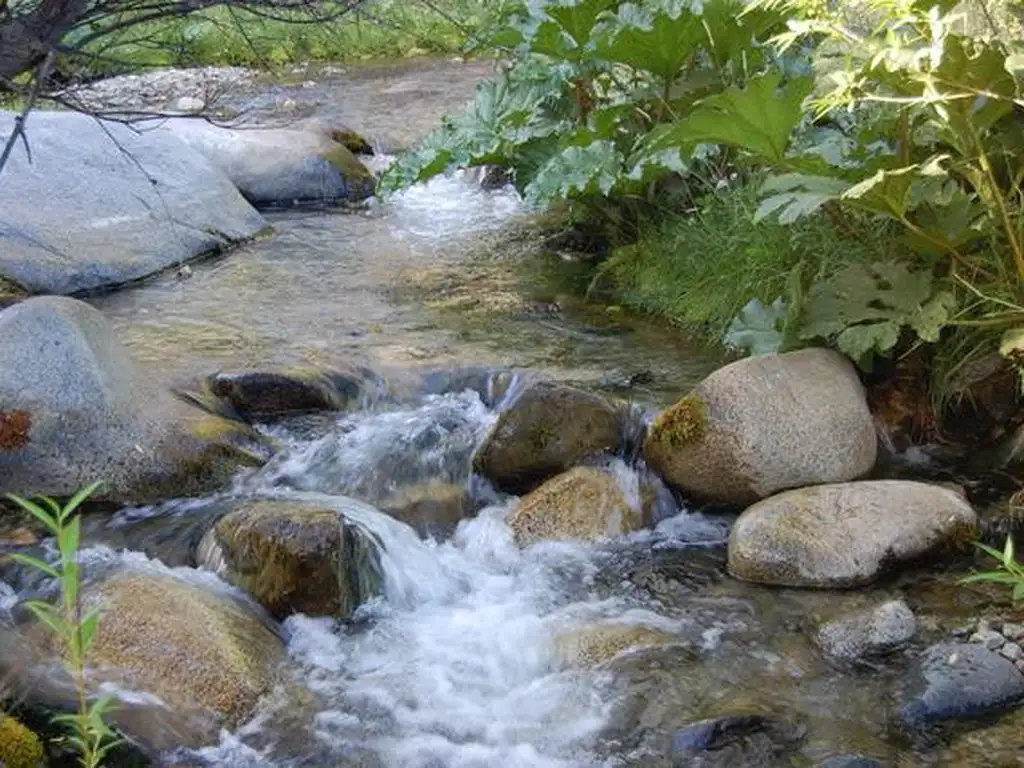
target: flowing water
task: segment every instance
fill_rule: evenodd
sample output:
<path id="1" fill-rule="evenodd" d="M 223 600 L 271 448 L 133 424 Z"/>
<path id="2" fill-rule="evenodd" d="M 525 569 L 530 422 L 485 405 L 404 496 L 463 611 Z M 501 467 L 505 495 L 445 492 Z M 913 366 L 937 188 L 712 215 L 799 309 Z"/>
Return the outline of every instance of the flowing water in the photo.
<path id="1" fill-rule="evenodd" d="M 358 212 L 296 212 L 272 216 L 275 235 L 195 268 L 190 278 L 169 275 L 137 288 L 96 299 L 138 358 L 170 380 L 302 362 L 367 364 L 389 382 L 380 397 L 360 412 L 299 418 L 264 428 L 283 448 L 266 467 L 239 478 L 227 495 L 122 511 L 89 527 L 92 559 L 160 569 L 172 567 L 185 578 L 210 580 L 193 567 L 198 536 L 217 509 L 238 497 L 263 496 L 310 501 L 335 510 L 381 544 L 376 568 L 383 590 L 346 623 L 294 615 L 284 623 L 295 679 L 317 697 L 301 728 L 272 708 L 207 750 L 176 756 L 185 763 L 224 766 L 387 766 L 397 768 L 475 768 L 662 764 L 673 731 L 691 720 L 733 712 L 757 712 L 795 722 L 805 735 L 791 762 L 762 764 L 808 764 L 838 752 L 864 752 L 893 765 L 919 760 L 885 725 L 898 663 L 865 672 L 835 670 L 815 655 L 806 636 L 808 619 L 902 591 L 922 619 L 921 645 L 978 610 L 968 599 L 951 600 L 944 578 L 892 582 L 859 594 L 769 590 L 730 581 L 722 565 L 730 518 L 681 508 L 670 496 L 662 501 L 654 529 L 594 546 L 552 541 L 520 551 L 503 520 L 517 500 L 498 493 L 470 471 L 470 457 L 499 412 L 530 375 L 572 381 L 654 407 L 671 402 L 721 361 L 657 324 L 581 304 L 553 289 L 532 287 L 518 273 L 521 206 L 512 191 L 484 192 L 471 176 L 444 178 Z M 388 145 L 387 126 L 424 123 L 469 94 L 477 70 L 438 68 L 403 86 L 400 72 L 356 81 L 349 94 L 377 93 L 387 118 L 341 109 L 349 123 Z M 427 539 L 372 507 L 402 488 L 437 480 L 468 488 L 475 513 L 444 538 Z M 567 653 L 564 637 L 596 627 L 644 627 L 661 635 L 657 646 L 615 654 L 625 646 Z M 644 470 L 625 454 L 609 464 L 629 498 L 637 498 Z M 312 87 L 322 107 L 341 91 Z M 484 374 L 436 378 L 448 369 L 471 369 Z M 286 97 L 275 91 L 255 101 L 264 107 Z"/>

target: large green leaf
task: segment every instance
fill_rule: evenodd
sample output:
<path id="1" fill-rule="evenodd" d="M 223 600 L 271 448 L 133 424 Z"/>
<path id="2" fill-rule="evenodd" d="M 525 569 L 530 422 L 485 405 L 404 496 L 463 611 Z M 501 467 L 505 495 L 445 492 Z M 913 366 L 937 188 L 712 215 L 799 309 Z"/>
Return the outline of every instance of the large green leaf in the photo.
<path id="1" fill-rule="evenodd" d="M 839 199 L 851 185 L 841 179 L 792 173 L 771 177 L 763 184 L 761 191 L 765 196 L 755 213 L 754 220 L 759 221 L 771 215 L 777 215 L 780 223 L 789 225 L 802 217 L 812 214 L 820 209 L 827 202 Z"/>
<path id="2" fill-rule="evenodd" d="M 694 56 L 708 41 L 703 19 L 694 8 L 700 5 L 697 0 L 655 0 L 642 5 L 629 3 L 619 7 L 617 13 L 606 15 L 594 34 L 594 44 L 597 54 L 605 59 L 656 75 L 663 82 L 670 83 L 680 75 Z"/>
<path id="3" fill-rule="evenodd" d="M 780 163 L 785 160 L 790 135 L 802 116 L 802 103 L 811 90 L 812 82 L 809 78 L 793 79 L 783 87 L 780 73 L 771 72 L 750 79 L 745 88 L 731 87 L 721 93 L 706 98 L 686 117 L 670 131 L 658 138 L 658 144 L 690 146 L 700 143 L 724 144 L 750 152 L 771 163 Z"/>
<path id="4" fill-rule="evenodd" d="M 538 171 L 533 180 L 525 189 L 525 198 L 532 203 L 548 203 L 588 195 L 609 195 L 617 182 L 622 171 L 623 157 L 612 142 L 600 139 L 586 146 L 570 145 L 554 156 Z"/>
<path id="5" fill-rule="evenodd" d="M 569 36 L 580 50 L 586 47 L 590 40 L 594 26 L 599 16 L 606 10 L 617 4 L 616 0 L 547 0 L 538 4 L 546 14 L 558 23 L 565 34 Z"/>
<path id="6" fill-rule="evenodd" d="M 724 339 L 725 346 L 753 355 L 774 354 L 780 352 L 783 342 L 783 328 L 787 315 L 787 308 L 781 298 L 777 298 L 769 307 L 765 307 L 758 299 L 753 299 L 744 306 L 737 317 L 733 318 Z"/>

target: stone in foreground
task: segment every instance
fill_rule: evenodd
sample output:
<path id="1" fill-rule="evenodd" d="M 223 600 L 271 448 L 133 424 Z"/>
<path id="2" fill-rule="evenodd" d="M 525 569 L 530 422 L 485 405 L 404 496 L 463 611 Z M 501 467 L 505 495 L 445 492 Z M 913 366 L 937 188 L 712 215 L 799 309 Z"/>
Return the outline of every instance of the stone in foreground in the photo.
<path id="1" fill-rule="evenodd" d="M 714 372 L 677 404 L 660 415 L 651 426 L 643 448 L 645 461 L 672 485 L 704 499 L 734 504 L 749 504 L 781 490 L 815 484 L 851 481 L 869 472 L 876 460 L 877 438 L 862 386 L 852 364 L 840 354 L 824 349 L 809 349 L 785 354 L 757 356 L 737 361 Z"/>
<path id="2" fill-rule="evenodd" d="M 167 498 L 202 494 L 226 484 L 242 464 L 254 460 L 237 446 L 240 434 L 234 425 L 181 403 L 134 364 L 101 313 L 82 301 L 61 297 L 37 297 L 0 311 L 0 493 L 67 497 L 96 480 L 105 483 L 97 498 L 129 503 L 147 503 Z"/>
<path id="3" fill-rule="evenodd" d="M 641 528 L 641 513 L 630 503 L 618 481 L 611 473 L 591 467 L 578 467 L 548 481 L 524 497 L 509 517 L 508 523 L 519 546 L 528 546 L 539 541 L 552 540 L 574 540 L 593 541 L 605 538 L 614 538 Z"/>
<path id="4" fill-rule="evenodd" d="M 905 675 L 898 717 L 902 724 L 911 727 L 919 727 L 947 720 L 979 716 L 1004 710 L 1024 700 L 1024 676 L 1012 663 L 995 652 L 976 644 L 944 643 L 930 647 Z"/>
<path id="5" fill-rule="evenodd" d="M 747 581 L 780 586 L 830 588 L 860 586 L 874 581 L 887 567 L 915 559 L 944 546 L 961 545 L 974 539 L 978 517 L 965 499 L 953 491 L 938 486 L 909 481 L 881 480 L 817 486 L 784 492 L 749 507 L 739 518 L 731 531 L 728 548 L 728 569 L 734 577 Z"/>
<path id="6" fill-rule="evenodd" d="M 504 411 L 484 444 L 474 458 L 474 469 L 489 479 L 501 490 L 519 495 L 529 492 L 547 479 L 570 469 L 589 456 L 617 450 L 621 440 L 619 415 L 609 403 L 599 396 L 570 387 L 548 383 L 538 383 L 527 388 L 508 410 Z"/>
<path id="7" fill-rule="evenodd" d="M 856 662 L 891 653 L 905 646 L 913 637 L 917 628 L 915 616 L 907 604 L 902 600 L 896 599 L 824 623 L 814 634 L 813 640 L 826 656 L 838 662 Z"/>
<path id="8" fill-rule="evenodd" d="M 292 501 L 256 500 L 245 502 L 222 518 L 204 537 L 198 548 L 197 561 L 229 582 L 247 591 L 273 615 L 281 619 L 295 613 L 317 616 L 347 617 L 359 604 L 377 591 L 374 551 L 366 537 L 334 510 Z"/>
<path id="9" fill-rule="evenodd" d="M 168 132 L 138 131 L 117 122 L 100 122 L 82 113 L 35 111 L 29 118 L 27 134 L 32 153 L 31 164 L 19 145 L 4 168 L 0 194 L 0 282 L 6 281 L 34 294 L 71 294 L 118 286 L 142 279 L 195 257 L 249 238 L 268 227 L 266 222 L 208 160 Z M 0 136 L 9 135 L 14 123 L 14 113 L 0 111 Z"/>

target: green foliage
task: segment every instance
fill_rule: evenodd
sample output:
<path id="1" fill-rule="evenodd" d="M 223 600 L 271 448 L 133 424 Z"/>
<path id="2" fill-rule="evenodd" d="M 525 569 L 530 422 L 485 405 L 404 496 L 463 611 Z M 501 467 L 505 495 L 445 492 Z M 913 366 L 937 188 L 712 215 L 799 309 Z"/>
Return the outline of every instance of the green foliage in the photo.
<path id="1" fill-rule="evenodd" d="M 975 545 L 998 564 L 994 570 L 986 571 L 972 575 L 961 580 L 963 584 L 983 582 L 1006 584 L 1011 591 L 1011 597 L 1014 603 L 1024 602 L 1024 565 L 1016 559 L 1013 537 L 1008 535 L 1002 552 L 979 542 Z"/>
<path id="2" fill-rule="evenodd" d="M 58 581 L 62 593 L 56 606 L 40 601 L 27 602 L 26 606 L 40 622 L 49 628 L 62 645 L 68 670 L 74 679 L 78 698 L 77 713 L 56 716 L 55 720 L 68 726 L 71 732 L 68 741 L 79 752 L 83 768 L 98 768 L 109 752 L 120 743 L 103 719 L 112 707 L 112 697 L 104 696 L 89 702 L 86 675 L 86 661 L 98 628 L 99 614 L 95 609 L 84 613 L 81 599 L 78 554 L 80 535 L 80 519 L 75 512 L 101 485 L 96 483 L 80 491 L 63 508 L 51 498 L 42 497 L 36 502 L 13 495 L 7 497 L 45 526 L 55 538 L 59 555 L 56 566 L 25 554 L 10 554 L 11 559 Z"/>
<path id="3" fill-rule="evenodd" d="M 607 0 L 537 0 L 521 7 L 491 41 L 513 53 L 514 61 L 505 73 L 481 85 L 474 103 L 465 114 L 450 118 L 414 152 L 405 156 L 384 175 L 382 189 L 389 192 L 457 168 L 494 164 L 511 170 L 517 188 L 532 205 L 547 205 L 568 200 L 594 205 L 607 214 L 609 200 L 621 207 L 634 200 L 657 205 L 662 195 L 661 181 L 677 174 L 692 173 L 707 153 L 704 124 L 746 88 L 782 97 L 785 105 L 806 93 L 807 83 L 787 85 L 777 73 L 760 76 L 769 56 L 764 42 L 784 24 L 785 13 L 770 8 L 745 11 L 745 0 L 656 0 L 641 4 Z M 735 123 L 737 135 L 752 133 L 764 146 L 782 147 L 792 126 L 782 108 L 777 115 L 746 115 L 746 123 Z"/>

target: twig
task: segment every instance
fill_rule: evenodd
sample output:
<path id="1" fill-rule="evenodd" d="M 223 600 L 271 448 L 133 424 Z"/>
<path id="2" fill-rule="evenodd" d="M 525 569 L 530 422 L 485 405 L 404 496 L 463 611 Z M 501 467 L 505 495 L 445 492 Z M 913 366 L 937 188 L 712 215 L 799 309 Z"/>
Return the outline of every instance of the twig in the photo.
<path id="1" fill-rule="evenodd" d="M 2 172 L 19 139 L 23 141 L 28 159 L 31 164 L 31 153 L 26 134 L 26 125 L 28 117 L 40 93 L 43 83 L 47 80 L 55 58 L 55 52 L 51 50 L 37 69 L 29 92 L 22 110 L 15 118 L 12 132 L 8 139 L 0 156 L 0 172 Z"/>

